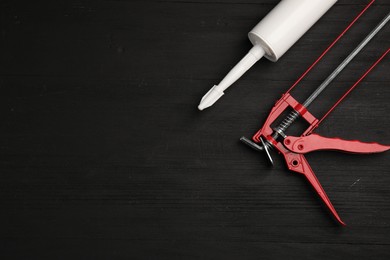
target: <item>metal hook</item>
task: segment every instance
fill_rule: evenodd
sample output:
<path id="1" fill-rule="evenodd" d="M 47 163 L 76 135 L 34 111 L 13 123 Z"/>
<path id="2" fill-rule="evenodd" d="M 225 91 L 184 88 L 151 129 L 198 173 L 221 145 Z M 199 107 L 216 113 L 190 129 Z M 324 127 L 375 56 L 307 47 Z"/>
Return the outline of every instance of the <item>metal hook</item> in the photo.
<path id="1" fill-rule="evenodd" d="M 261 137 L 260 139 L 261 141 L 263 146 L 261 146 L 252 141 L 247 138 L 243 136 L 243 137 L 240 138 L 240 141 L 247 145 L 253 149 L 257 151 L 265 151 L 268 159 L 270 163 L 272 166 L 274 165 L 273 160 L 269 152 L 270 146 L 265 143 Z"/>

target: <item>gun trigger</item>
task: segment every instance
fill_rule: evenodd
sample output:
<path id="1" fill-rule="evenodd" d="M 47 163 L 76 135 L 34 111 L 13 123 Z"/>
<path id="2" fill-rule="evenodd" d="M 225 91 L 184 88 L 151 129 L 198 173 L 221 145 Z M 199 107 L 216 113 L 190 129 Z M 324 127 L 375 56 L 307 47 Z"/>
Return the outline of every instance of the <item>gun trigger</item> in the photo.
<path id="1" fill-rule="evenodd" d="M 340 224 L 344 226 L 346 225 L 341 219 L 337 212 L 317 178 L 306 159 L 304 155 L 291 152 L 287 150 L 280 145 L 278 148 L 284 156 L 288 167 L 291 171 L 299 173 L 304 175 L 320 197 L 321 199 L 330 211 L 334 217 Z"/>

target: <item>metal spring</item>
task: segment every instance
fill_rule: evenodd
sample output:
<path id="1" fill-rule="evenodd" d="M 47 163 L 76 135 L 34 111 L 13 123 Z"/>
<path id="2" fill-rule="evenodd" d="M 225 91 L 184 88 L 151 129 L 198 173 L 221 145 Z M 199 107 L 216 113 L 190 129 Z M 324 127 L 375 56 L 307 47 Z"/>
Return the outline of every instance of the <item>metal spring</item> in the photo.
<path id="1" fill-rule="evenodd" d="M 278 131 L 285 132 L 286 129 L 299 117 L 299 113 L 298 112 L 294 110 L 286 117 L 278 127 Z"/>

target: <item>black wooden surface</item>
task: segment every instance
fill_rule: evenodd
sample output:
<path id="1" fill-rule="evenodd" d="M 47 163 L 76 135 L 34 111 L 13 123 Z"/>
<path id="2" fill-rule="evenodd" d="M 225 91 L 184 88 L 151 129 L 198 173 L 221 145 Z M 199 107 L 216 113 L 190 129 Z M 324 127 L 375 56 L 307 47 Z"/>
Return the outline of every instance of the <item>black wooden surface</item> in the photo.
<path id="1" fill-rule="evenodd" d="M 390 154 L 353 155 L 330 152 L 317 152 L 306 156 L 339 213 L 348 226 L 343 229 L 334 222 L 312 189 L 302 177 L 288 172 L 282 159 L 275 153 L 276 166 L 270 169 L 264 157 L 239 143 L 240 135 L 251 136 L 259 129 L 275 101 L 368 2 L 364 0 L 340 0 L 277 64 L 262 59 L 211 108 L 199 113 L 196 108 L 200 99 L 252 47 L 245 34 L 277 4 L 278 0 L 160 1 L 13 1 L 2 0 L 0 6 L 1 17 L 0 66 L 0 207 L 0 259 L 389 259 L 390 255 Z M 389 143 L 390 60 L 388 56 L 317 130 L 320 135 Z M 311 92 L 390 10 L 389 0 L 378 0 L 293 94 L 302 102 Z M 319 117 L 344 90 L 390 46 L 388 25 L 337 79 L 310 109 Z"/>

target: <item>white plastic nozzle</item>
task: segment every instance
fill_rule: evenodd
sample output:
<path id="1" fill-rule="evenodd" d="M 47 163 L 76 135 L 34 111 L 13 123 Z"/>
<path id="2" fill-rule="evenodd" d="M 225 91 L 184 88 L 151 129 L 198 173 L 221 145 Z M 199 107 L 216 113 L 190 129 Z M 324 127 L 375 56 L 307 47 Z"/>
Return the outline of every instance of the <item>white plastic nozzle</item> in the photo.
<path id="1" fill-rule="evenodd" d="M 248 37 L 254 46 L 249 52 L 225 77 L 220 83 L 212 88 L 202 99 L 198 107 L 200 111 L 211 106 L 223 95 L 225 90 L 244 74 L 248 69 L 264 56 L 268 59 L 275 62 L 313 25 L 338 1 L 336 0 L 282 0 L 272 11 L 249 32 Z"/>
<path id="2" fill-rule="evenodd" d="M 218 85 L 214 85 L 203 97 L 198 107 L 199 110 L 202 110 L 211 106 L 221 97 L 224 95 L 224 91 L 243 75 L 246 71 L 250 68 L 259 60 L 264 56 L 265 52 L 263 48 L 259 45 L 255 45 L 248 53 L 236 66 L 232 68 L 222 81 Z"/>

